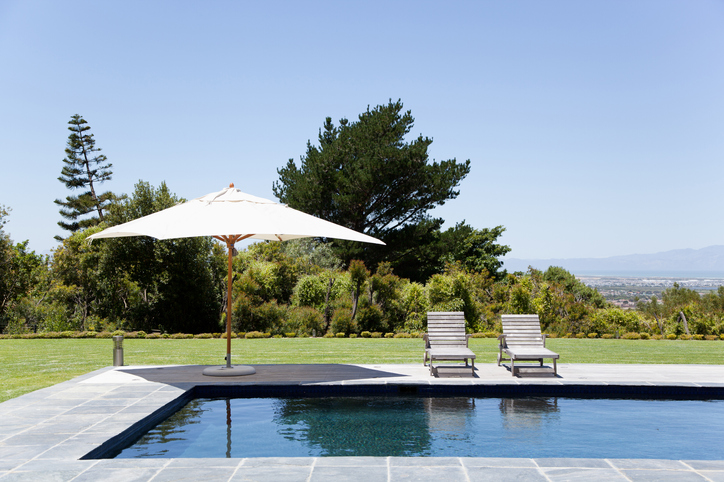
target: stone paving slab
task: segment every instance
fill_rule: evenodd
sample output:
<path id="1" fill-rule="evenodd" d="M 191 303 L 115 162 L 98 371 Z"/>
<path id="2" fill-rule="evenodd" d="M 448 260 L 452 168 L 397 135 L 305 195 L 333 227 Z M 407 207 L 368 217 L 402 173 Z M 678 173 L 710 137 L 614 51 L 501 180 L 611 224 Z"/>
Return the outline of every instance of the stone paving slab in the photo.
<path id="1" fill-rule="evenodd" d="M 442 386 L 523 387 L 569 386 L 724 387 L 724 365 L 636 365 L 558 364 L 559 376 L 512 377 L 508 368 L 491 364 L 477 366 L 473 377 L 469 368 L 454 365 L 442 366 L 437 377 L 430 377 L 428 368 L 421 365 L 255 365 L 258 374 L 245 377 L 212 378 L 202 375 L 203 366 L 108 367 L 0 404 L 0 482 L 19 481 L 164 481 L 168 480 L 271 481 L 297 480 L 310 482 L 434 480 L 531 480 L 642 480 L 697 480 L 724 481 L 724 461 L 693 461 L 634 459 L 565 459 L 422 457 L 322 457 L 222 459 L 121 459 L 85 460 L 81 458 L 111 438 L 170 403 L 184 399 L 186 392 L 196 386 L 216 385 L 285 387 L 290 386 L 389 386 L 408 387 Z"/>

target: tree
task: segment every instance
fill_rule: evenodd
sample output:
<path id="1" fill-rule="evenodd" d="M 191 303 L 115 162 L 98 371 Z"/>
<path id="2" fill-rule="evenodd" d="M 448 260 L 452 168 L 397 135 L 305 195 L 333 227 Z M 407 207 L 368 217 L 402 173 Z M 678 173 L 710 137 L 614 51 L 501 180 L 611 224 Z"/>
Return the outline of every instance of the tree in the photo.
<path id="1" fill-rule="evenodd" d="M 59 221 L 58 225 L 64 229 L 73 233 L 81 229 L 96 225 L 104 219 L 104 211 L 115 197 L 110 191 L 100 194 L 96 192 L 96 185 L 111 179 L 112 173 L 111 168 L 112 164 L 108 162 L 106 156 L 98 153 L 102 150 L 95 147 L 95 141 L 86 122 L 79 114 L 71 116 L 68 129 L 70 133 L 65 151 L 66 156 L 63 160 L 64 164 L 59 180 L 70 190 L 82 190 L 80 194 L 67 196 L 65 202 L 56 198 L 55 203 L 61 207 L 59 212 L 65 221 Z M 98 215 L 87 218 L 82 217 L 94 212 Z M 58 241 L 63 239 L 59 236 L 55 236 Z"/>
<path id="2" fill-rule="evenodd" d="M 410 111 L 403 112 L 403 104 L 398 100 L 363 112 L 355 123 L 342 118 L 336 127 L 328 117 L 319 134 L 319 147 L 307 143 L 307 151 L 298 167 L 291 158 L 285 167 L 278 169 L 279 179 L 273 186 L 274 193 L 280 201 L 305 212 L 379 238 L 388 244 L 383 247 L 347 242 L 335 242 L 336 252 L 347 266 L 352 259 L 358 259 L 374 269 L 380 261 L 390 261 L 395 268 L 398 261 L 421 249 L 441 227 L 443 220 L 429 217 L 428 211 L 458 196 L 457 186 L 470 171 L 470 160 L 459 164 L 455 159 L 438 162 L 429 162 L 427 150 L 433 140 L 420 136 L 409 142 L 405 141 L 415 122 Z"/>

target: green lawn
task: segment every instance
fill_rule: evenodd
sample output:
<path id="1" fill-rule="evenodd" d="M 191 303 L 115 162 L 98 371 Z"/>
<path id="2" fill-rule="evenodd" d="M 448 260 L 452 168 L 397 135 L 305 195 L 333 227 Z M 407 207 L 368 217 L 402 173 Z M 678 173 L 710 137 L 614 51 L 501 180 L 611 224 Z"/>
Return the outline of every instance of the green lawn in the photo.
<path id="1" fill-rule="evenodd" d="M 69 339 L 35 340 L 0 339 L 0 402 L 42 388 L 50 386 L 102 367 L 112 365 L 112 341 L 108 339 Z M 423 343 L 422 339 L 376 339 L 285 338 L 277 339 L 232 340 L 233 363 L 263 363 L 286 364 L 311 363 L 422 363 Z M 602 363 L 615 364 L 638 363 L 673 364 L 724 364 L 724 341 L 684 341 L 573 339 L 552 339 L 547 342 L 547 346 L 561 355 L 559 363 Z M 126 339 L 124 343 L 124 362 L 128 365 L 181 364 L 223 364 L 226 341 L 218 339 L 162 339 L 158 340 Z M 477 363 L 494 363 L 497 355 L 497 340 L 472 338 L 469 345 L 477 356 Z"/>

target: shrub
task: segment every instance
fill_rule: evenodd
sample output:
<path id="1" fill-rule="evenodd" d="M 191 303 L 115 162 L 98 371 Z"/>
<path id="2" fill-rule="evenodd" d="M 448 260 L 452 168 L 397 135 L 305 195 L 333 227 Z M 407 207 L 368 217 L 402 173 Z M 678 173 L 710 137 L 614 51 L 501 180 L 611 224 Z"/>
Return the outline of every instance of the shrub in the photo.
<path id="1" fill-rule="evenodd" d="M 614 337 L 614 335 L 609 333 L 606 333 L 600 336 L 602 337 L 600 338 L 605 339 L 613 339 Z"/>
<path id="2" fill-rule="evenodd" d="M 299 306 L 291 308 L 288 312 L 287 318 L 284 324 L 284 329 L 289 332 L 294 332 L 300 334 L 305 334 L 309 335 L 322 333 L 324 321 L 324 317 L 322 313 L 313 308 L 305 306 Z"/>
<path id="3" fill-rule="evenodd" d="M 369 338 L 371 337 L 371 333 L 368 331 L 362 331 L 360 334 L 361 337 L 365 338 Z"/>
<path id="4" fill-rule="evenodd" d="M 663 339 L 662 335 L 658 334 L 657 335 L 653 335 L 651 338 L 655 340 L 661 340 Z"/>
<path id="5" fill-rule="evenodd" d="M 96 338 L 110 338 L 114 335 L 110 332 L 106 331 L 102 331 L 97 333 Z"/>
<path id="6" fill-rule="evenodd" d="M 682 340 L 691 340 L 692 338 L 692 336 L 691 335 L 681 334 L 680 336 L 679 334 L 679 339 Z"/>
<path id="7" fill-rule="evenodd" d="M 283 335 L 279 334 L 276 334 L 271 337 L 275 338 L 279 338 L 277 339 L 283 338 Z"/>
<path id="8" fill-rule="evenodd" d="M 345 338 L 346 336 L 347 335 L 343 332 L 339 332 L 335 334 L 336 339 L 337 338 Z"/>
<path id="9" fill-rule="evenodd" d="M 328 332 L 323 335 L 323 338 L 332 338 L 335 336 L 330 332 Z"/>
<path id="10" fill-rule="evenodd" d="M 575 336 L 575 338 L 579 339 L 583 339 L 586 338 L 586 334 L 584 333 L 577 333 Z"/>
<path id="11" fill-rule="evenodd" d="M 269 338 L 271 337 L 271 333 L 265 333 L 257 331 L 246 332 L 245 337 L 247 339 L 254 339 Z"/>
<path id="12" fill-rule="evenodd" d="M 213 338 L 219 338 L 221 337 L 221 333 L 214 333 L 212 334 Z"/>
<path id="13" fill-rule="evenodd" d="M 641 339 L 643 340 L 647 340 L 650 339 L 650 334 L 646 332 L 643 332 L 639 334 Z"/>
<path id="14" fill-rule="evenodd" d="M 297 336 L 298 335 L 294 332 L 288 332 L 290 333 L 285 333 L 285 336 L 289 338 L 293 338 Z"/>
<path id="15" fill-rule="evenodd" d="M 237 334 L 236 332 L 236 337 L 239 338 L 244 339 L 246 336 L 246 332 L 238 332 Z M 232 334 L 233 335 L 233 331 Z M 231 337 L 233 338 L 233 336 Z"/>
<path id="16" fill-rule="evenodd" d="M 387 338 L 392 338 L 394 337 L 394 333 L 385 333 L 384 337 Z"/>
<path id="17" fill-rule="evenodd" d="M 412 338 L 412 335 L 408 333 L 396 333 L 398 334 L 394 334 L 394 338 Z"/>
<path id="18" fill-rule="evenodd" d="M 700 340 L 698 341 L 704 340 L 704 335 L 700 334 L 696 334 L 691 337 L 695 340 Z"/>
<path id="19" fill-rule="evenodd" d="M 471 338 L 486 338 L 486 337 L 484 333 L 473 333 L 471 336 Z"/>
<path id="20" fill-rule="evenodd" d="M 596 333 L 589 333 L 587 336 L 592 339 L 598 337 L 598 334 Z"/>
<path id="21" fill-rule="evenodd" d="M 142 339 L 146 338 L 147 337 L 147 333 L 144 331 L 139 331 L 136 333 L 136 337 Z"/>
<path id="22" fill-rule="evenodd" d="M 152 334 L 148 334 L 146 338 L 149 339 L 157 339 L 161 338 L 161 335 L 158 333 L 150 333 Z"/>
<path id="23" fill-rule="evenodd" d="M 720 338 L 716 335 L 706 335 L 705 338 L 706 340 L 711 341 L 717 340 Z"/>
<path id="24" fill-rule="evenodd" d="M 382 333 L 378 332 L 372 332 L 371 334 L 371 338 L 380 338 L 382 337 Z"/>
<path id="25" fill-rule="evenodd" d="M 214 336 L 210 333 L 202 333 L 194 336 L 194 338 L 199 339 L 209 339 L 213 337 Z"/>
<path id="26" fill-rule="evenodd" d="M 623 334 L 621 338 L 623 339 L 632 340 L 636 340 L 641 339 L 641 337 L 639 333 L 633 332 L 628 332 Z"/>
<path id="27" fill-rule="evenodd" d="M 349 336 L 349 338 L 356 338 L 359 336 L 355 333 L 351 333 Z"/>
<path id="28" fill-rule="evenodd" d="M 677 335 L 675 334 L 668 334 L 667 336 L 666 334 L 666 339 L 670 340 L 674 340 L 677 339 Z"/>
<path id="29" fill-rule="evenodd" d="M 331 325 L 332 332 L 337 333 L 349 333 L 353 331 L 353 322 L 351 317 L 351 313 L 346 309 L 342 308 L 337 310 L 336 309 L 332 318 Z"/>
<path id="30" fill-rule="evenodd" d="M 232 331 L 230 335 L 231 340 L 232 339 L 237 338 L 237 334 L 236 333 Z M 224 333 L 220 335 L 222 339 L 226 339 L 227 337 L 227 333 Z"/>
<path id="31" fill-rule="evenodd" d="M 194 337 L 194 335 L 192 334 L 179 333 L 175 333 L 170 336 L 170 338 L 175 339 L 189 339 Z"/>

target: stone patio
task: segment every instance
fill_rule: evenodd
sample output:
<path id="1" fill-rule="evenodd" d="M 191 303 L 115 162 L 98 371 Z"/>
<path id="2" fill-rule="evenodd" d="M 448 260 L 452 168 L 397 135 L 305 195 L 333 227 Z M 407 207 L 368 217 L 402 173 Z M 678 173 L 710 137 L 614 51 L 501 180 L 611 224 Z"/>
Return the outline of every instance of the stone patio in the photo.
<path id="1" fill-rule="evenodd" d="M 202 375 L 203 366 L 127 367 L 105 368 L 48 388 L 0 403 L 0 482 L 20 480 L 37 481 L 180 481 L 184 480 L 233 481 L 351 481 L 456 480 L 467 481 L 490 480 L 554 481 L 563 480 L 675 480 L 680 481 L 697 480 L 724 481 L 724 461 L 601 459 L 561 459 L 425 457 L 346 457 L 199 459 L 80 459 L 131 427 L 139 427 L 169 404 L 180 403 L 194 387 L 223 386 L 238 389 L 319 389 L 325 387 L 338 390 L 360 388 L 414 390 L 515 390 L 519 391 L 594 390 L 710 390 L 721 394 L 724 387 L 724 365 L 625 365 L 559 364 L 559 377 L 537 371 L 528 372 L 529 376 L 513 378 L 507 369 L 493 364 L 476 366 L 476 377 L 471 377 L 469 368 L 443 367 L 435 378 L 421 365 L 254 365 L 258 373 L 244 377 L 214 378 Z"/>

